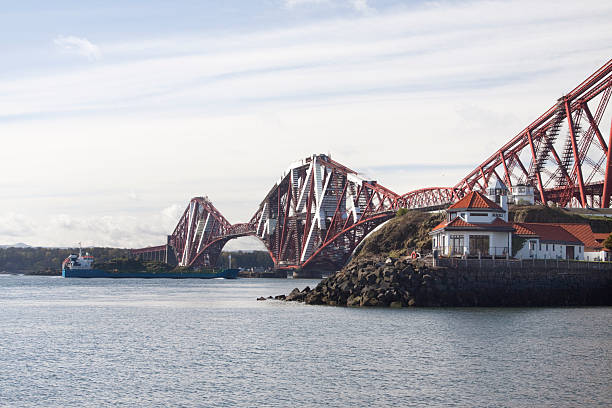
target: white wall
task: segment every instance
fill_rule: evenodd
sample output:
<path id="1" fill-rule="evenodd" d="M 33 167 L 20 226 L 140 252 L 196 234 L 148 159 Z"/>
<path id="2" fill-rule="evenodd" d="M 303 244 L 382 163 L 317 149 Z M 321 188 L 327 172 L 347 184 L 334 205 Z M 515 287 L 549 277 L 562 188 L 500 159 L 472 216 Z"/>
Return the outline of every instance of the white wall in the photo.
<path id="1" fill-rule="evenodd" d="M 539 239 L 528 239 L 517 253 L 515 257 L 518 259 L 529 259 L 533 258 L 540 259 L 566 259 L 566 245 L 559 244 L 543 243 L 540 245 Z M 585 260 L 584 245 L 574 245 L 574 259 Z M 529 243 L 534 241 L 535 245 L 535 249 L 531 249 Z"/>
<path id="2" fill-rule="evenodd" d="M 450 213 L 452 218 L 451 220 L 455 218 L 455 216 L 459 216 L 465 221 L 469 223 L 482 224 L 484 223 L 489 224 L 495 220 L 495 218 L 500 218 L 505 221 L 507 221 L 507 212 L 501 211 L 481 210 L 483 211 L 459 211 Z M 487 214 L 485 216 L 474 216 L 473 213 Z M 502 217 L 495 217 L 494 214 L 502 214 Z"/>
<path id="3" fill-rule="evenodd" d="M 584 260 L 589 261 L 608 261 L 612 260 L 612 253 L 608 252 L 602 250 L 600 251 L 593 251 L 585 252 L 584 255 Z"/>
<path id="4" fill-rule="evenodd" d="M 450 255 L 450 235 L 456 236 L 455 235 L 463 236 L 464 248 L 461 248 L 460 253 L 469 253 L 469 235 L 485 235 L 489 236 L 489 253 L 491 254 L 495 253 L 496 256 L 505 256 L 505 252 L 511 252 L 511 233 L 507 232 L 489 231 L 444 231 L 433 235 L 432 240 L 433 248 L 437 248 L 445 255 Z"/>

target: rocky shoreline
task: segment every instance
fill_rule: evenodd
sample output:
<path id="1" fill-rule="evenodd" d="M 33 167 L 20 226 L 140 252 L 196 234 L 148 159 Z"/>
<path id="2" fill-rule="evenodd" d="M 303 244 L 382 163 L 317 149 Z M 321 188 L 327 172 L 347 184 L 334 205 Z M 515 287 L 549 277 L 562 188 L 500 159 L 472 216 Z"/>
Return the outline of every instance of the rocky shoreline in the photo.
<path id="1" fill-rule="evenodd" d="M 322 281 L 313 289 L 307 287 L 301 291 L 297 287 L 289 294 L 266 298 L 271 299 L 302 302 L 313 305 L 347 306 L 360 307 L 366 306 L 399 308 L 404 307 L 469 307 L 476 306 L 507 307 L 542 306 L 591 306 L 612 305 L 612 273 L 608 271 L 592 275 L 559 273 L 548 273 L 544 276 L 524 271 L 509 274 L 499 270 L 477 270 L 469 271 L 450 268 L 432 268 L 422 261 L 404 257 L 399 259 L 361 259 Z M 267 300 L 263 296 L 257 300 Z"/>

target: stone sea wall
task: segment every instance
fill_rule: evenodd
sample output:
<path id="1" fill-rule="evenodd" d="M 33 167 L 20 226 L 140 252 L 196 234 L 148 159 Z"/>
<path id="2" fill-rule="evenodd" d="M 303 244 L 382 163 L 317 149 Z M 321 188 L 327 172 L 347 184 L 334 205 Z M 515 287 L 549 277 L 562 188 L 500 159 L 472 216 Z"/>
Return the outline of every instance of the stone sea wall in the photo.
<path id="1" fill-rule="evenodd" d="M 321 281 L 314 289 L 306 288 L 302 291 L 295 289 L 288 295 L 278 295 L 276 299 L 303 302 L 316 305 L 402 307 L 433 307 L 502 306 L 513 307 L 536 306 L 612 306 L 612 265 L 606 264 L 594 266 L 587 262 L 553 264 L 549 261 L 547 265 L 505 262 L 501 260 L 494 262 L 459 262 L 454 265 L 439 267 L 433 267 L 421 261 L 388 258 L 384 260 L 364 259 L 350 265 L 332 276 Z"/>

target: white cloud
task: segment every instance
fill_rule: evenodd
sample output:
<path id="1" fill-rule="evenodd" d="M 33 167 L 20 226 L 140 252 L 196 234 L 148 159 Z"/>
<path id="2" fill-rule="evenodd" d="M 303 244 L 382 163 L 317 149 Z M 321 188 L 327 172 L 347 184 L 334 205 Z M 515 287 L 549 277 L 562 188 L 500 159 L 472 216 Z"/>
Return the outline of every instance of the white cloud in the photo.
<path id="1" fill-rule="evenodd" d="M 318 4 L 329 3 L 330 0 L 284 0 L 284 3 L 285 7 L 289 8 L 293 8 L 297 6 L 309 5 Z"/>
<path id="2" fill-rule="evenodd" d="M 30 235 L 34 232 L 34 224 L 30 218 L 22 214 L 11 212 L 0 214 L 0 239 L 8 239 L 16 237 L 26 237 Z M 1 242 L 1 244 L 7 244 L 13 242 Z"/>
<path id="3" fill-rule="evenodd" d="M 81 38 L 74 36 L 58 36 L 53 41 L 56 47 L 62 52 L 75 54 L 83 56 L 91 60 L 97 60 L 101 58 L 100 48 L 85 38 Z"/>
<path id="4" fill-rule="evenodd" d="M 35 229 L 26 243 L 45 245 L 74 245 L 74 241 L 89 239 L 97 245 L 139 246 L 163 243 L 192 196 L 207 195 L 230 222 L 247 222 L 267 192 L 290 162 L 317 152 L 331 152 L 335 160 L 358 169 L 374 169 L 369 175 L 398 193 L 431 185 L 453 185 L 467 172 L 446 163 L 479 163 L 554 103 L 557 99 L 605 62 L 612 52 L 612 13 L 607 2 L 590 2 L 588 9 L 574 2 L 512 0 L 505 2 L 450 2 L 316 22 L 286 28 L 219 36 L 208 33 L 194 33 L 142 40 L 127 37 L 116 43 L 103 43 L 104 63 L 72 68 L 60 73 L 43 69 L 39 74 L 3 75 L 0 82 L 0 174 L 12 175 L 0 181 L 0 214 L 15 211 L 31 215 L 36 225 L 45 225 L 56 216 L 57 231 Z M 384 165 L 429 164 L 427 170 L 390 171 Z M 603 132 L 608 135 L 610 118 L 602 118 Z M 568 20 L 581 30 L 566 30 Z M 368 6 L 368 2 L 357 2 L 350 7 Z M 81 228 L 76 236 L 69 227 Z"/>
<path id="5" fill-rule="evenodd" d="M 369 6 L 367 0 L 284 0 L 283 2 L 285 7 L 290 9 L 301 6 L 326 4 L 327 5 L 337 5 L 341 6 L 345 5 L 352 8 L 357 11 L 363 13 L 370 12 L 375 10 Z"/>
<path id="6" fill-rule="evenodd" d="M 367 0 L 350 0 L 350 3 L 355 10 L 364 13 L 373 11 L 373 7 L 372 9 L 368 4 Z"/>
<path id="7" fill-rule="evenodd" d="M 178 222 L 179 217 L 182 215 L 187 205 L 187 203 L 181 204 L 177 204 L 175 203 L 165 208 L 161 211 L 162 215 L 163 215 L 173 221 Z"/>

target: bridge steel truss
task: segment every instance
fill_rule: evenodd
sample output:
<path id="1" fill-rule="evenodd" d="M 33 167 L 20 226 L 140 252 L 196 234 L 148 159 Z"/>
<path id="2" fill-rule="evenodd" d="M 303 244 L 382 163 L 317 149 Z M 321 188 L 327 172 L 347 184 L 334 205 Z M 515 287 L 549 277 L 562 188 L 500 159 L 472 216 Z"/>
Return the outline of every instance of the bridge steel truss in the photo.
<path id="1" fill-rule="evenodd" d="M 248 223 L 232 224 L 215 208 L 208 198 L 196 197 L 192 199 L 180 218 L 174 231 L 168 238 L 168 245 L 132 250 L 133 254 L 143 259 L 158 260 L 161 256 L 153 256 L 152 252 L 162 251 L 165 247 L 169 253 L 167 259 L 175 258 L 179 266 L 215 266 L 224 246 L 229 240 L 244 236 L 256 236 L 264 243 L 277 268 L 311 268 L 334 270 L 341 268 L 366 235 L 395 214 L 399 195 L 372 181 L 363 179 L 358 173 L 332 160 L 327 155 L 313 155 L 290 166 L 268 193 L 256 212 Z"/>
<path id="2" fill-rule="evenodd" d="M 398 195 L 373 181 L 364 180 L 354 171 L 332 160 L 326 155 L 314 155 L 306 159 L 292 164 L 269 192 L 249 224 L 256 226 L 256 234 L 265 244 L 278 268 L 312 267 L 336 270 L 343 266 L 354 250 L 368 233 L 394 215 Z"/>
<path id="3" fill-rule="evenodd" d="M 553 204 L 563 207 L 609 207 L 612 182 L 610 172 L 610 147 L 612 140 L 612 124 L 607 143 L 604 138 L 608 132 L 603 132 L 599 125 L 604 118 L 612 90 L 612 59 L 574 89 L 562 97 L 549 109 L 455 185 L 454 189 L 462 196 L 473 190 L 484 190 L 493 176 L 503 181 L 510 187 L 522 184 L 533 186 L 536 193 L 536 202 L 547 205 Z M 608 119 L 604 121 L 605 126 L 610 121 L 608 112 Z"/>
<path id="4" fill-rule="evenodd" d="M 399 197 L 397 203 L 397 207 L 401 208 L 430 210 L 441 209 L 446 207 L 463 197 L 463 191 L 450 187 L 431 187 L 412 191 Z"/>
<path id="5" fill-rule="evenodd" d="M 242 224 L 234 226 L 216 209 L 207 197 L 194 197 L 190 202 L 180 218 L 174 232 L 168 237 L 168 243 L 174 254 L 180 266 L 214 266 L 217 261 L 223 247 L 228 240 L 241 236 L 248 235 L 250 231 L 242 229 Z"/>

